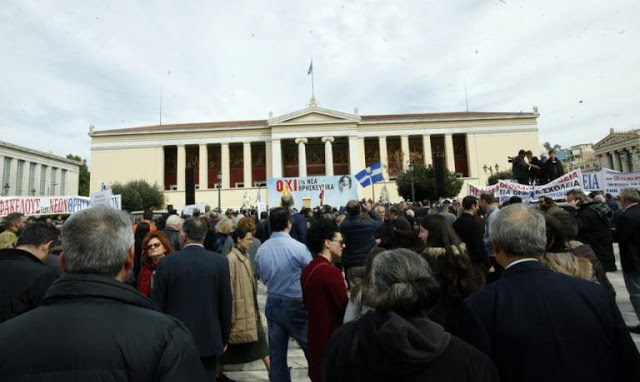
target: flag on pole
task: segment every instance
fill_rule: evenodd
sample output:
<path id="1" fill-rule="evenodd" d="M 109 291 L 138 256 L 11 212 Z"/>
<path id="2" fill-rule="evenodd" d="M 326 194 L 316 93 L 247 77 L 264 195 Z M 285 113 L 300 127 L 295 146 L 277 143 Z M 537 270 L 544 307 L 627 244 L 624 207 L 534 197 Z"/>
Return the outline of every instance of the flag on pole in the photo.
<path id="1" fill-rule="evenodd" d="M 377 161 L 370 166 L 364 169 L 356 174 L 355 175 L 356 180 L 360 183 L 362 187 L 368 187 L 371 183 L 375 183 L 380 182 L 384 180 L 382 173 L 381 162 Z"/>
<path id="2" fill-rule="evenodd" d="M 103 182 L 101 182 L 100 191 L 106 191 L 110 188 Z"/>
<path id="3" fill-rule="evenodd" d="M 312 74 L 313 70 L 313 62 L 311 61 L 308 71 L 307 75 L 308 73 L 308 75 Z"/>

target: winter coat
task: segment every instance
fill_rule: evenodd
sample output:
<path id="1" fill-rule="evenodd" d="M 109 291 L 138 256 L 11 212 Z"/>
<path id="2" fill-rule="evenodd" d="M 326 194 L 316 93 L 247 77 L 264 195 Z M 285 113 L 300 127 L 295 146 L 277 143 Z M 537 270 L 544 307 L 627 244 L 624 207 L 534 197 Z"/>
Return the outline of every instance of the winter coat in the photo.
<path id="1" fill-rule="evenodd" d="M 619 243 L 621 263 L 624 273 L 634 275 L 640 275 L 640 205 L 629 206 L 620 217 L 618 221 L 617 236 Z"/>
<path id="2" fill-rule="evenodd" d="M 575 240 L 571 241 L 567 244 L 569 251 L 579 258 L 585 258 L 591 261 L 593 268 L 595 277 L 597 282 L 602 285 L 606 287 L 612 294 L 613 296 L 617 295 L 615 289 L 609 280 L 603 267 L 592 248 L 588 245 Z"/>
<path id="3" fill-rule="evenodd" d="M 137 288 L 140 293 L 147 297 L 150 297 L 153 286 L 153 277 L 157 268 L 157 263 L 147 262 L 139 273 L 137 280 Z"/>
<path id="4" fill-rule="evenodd" d="M 616 269 L 613 247 L 613 241 L 612 232 L 610 228 L 611 224 L 608 215 L 610 211 L 605 205 L 595 202 L 590 203 L 581 204 L 576 214 L 576 218 L 578 225 L 579 231 L 577 240 L 590 245 L 596 254 L 606 271 L 615 271 Z"/>
<path id="5" fill-rule="evenodd" d="M 179 251 L 181 247 L 179 239 L 180 235 L 179 231 L 171 227 L 167 227 L 161 231 L 165 236 L 166 237 L 173 248 L 173 251 Z"/>
<path id="6" fill-rule="evenodd" d="M 231 329 L 229 343 L 234 344 L 252 343 L 258 341 L 256 306 L 255 304 L 253 271 L 251 263 L 247 256 L 241 253 L 237 248 L 233 248 L 227 256 L 229 263 L 231 292 L 233 301 L 232 306 Z"/>
<path id="7" fill-rule="evenodd" d="M 3 380 L 56 381 L 207 381 L 193 338 L 185 325 L 176 319 L 158 312 L 155 304 L 128 285 L 104 276 L 94 275 L 71 275 L 67 274 L 58 279 L 49 289 L 41 306 L 34 310 L 0 325 L 0 343 L 11 346 L 0 346 L 0 374 Z"/>
<path id="8" fill-rule="evenodd" d="M 368 255 L 371 249 L 376 245 L 375 240 L 375 234 L 378 229 L 382 227 L 384 223 L 378 217 L 374 210 L 370 210 L 371 219 L 364 219 L 361 215 L 349 216 L 340 224 L 340 229 L 344 237 L 345 246 L 342 256 L 342 262 L 345 267 L 349 267 L 364 266 Z"/>
<path id="9" fill-rule="evenodd" d="M 358 320 L 347 323 L 335 331 L 326 349 L 323 364 L 323 381 L 339 382 L 370 381 L 498 381 L 498 374 L 493 364 L 488 357 L 462 340 L 445 331 L 443 327 L 423 316 L 403 317 L 393 312 L 369 312 Z"/>
<path id="10" fill-rule="evenodd" d="M 12 248 L 0 249 L 0 323 L 31 310 L 40 305 L 48 288 L 57 278 L 55 271 L 31 253 L 20 249 Z"/>

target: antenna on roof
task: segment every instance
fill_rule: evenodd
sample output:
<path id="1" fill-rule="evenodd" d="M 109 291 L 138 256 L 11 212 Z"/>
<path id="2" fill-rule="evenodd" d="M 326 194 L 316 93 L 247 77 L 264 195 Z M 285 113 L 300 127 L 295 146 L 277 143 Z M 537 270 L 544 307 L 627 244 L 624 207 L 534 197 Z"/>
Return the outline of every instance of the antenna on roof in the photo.
<path id="1" fill-rule="evenodd" d="M 465 96 L 466 112 L 469 112 L 468 100 L 467 93 L 466 80 L 466 76 L 464 79 L 464 86 Z"/>

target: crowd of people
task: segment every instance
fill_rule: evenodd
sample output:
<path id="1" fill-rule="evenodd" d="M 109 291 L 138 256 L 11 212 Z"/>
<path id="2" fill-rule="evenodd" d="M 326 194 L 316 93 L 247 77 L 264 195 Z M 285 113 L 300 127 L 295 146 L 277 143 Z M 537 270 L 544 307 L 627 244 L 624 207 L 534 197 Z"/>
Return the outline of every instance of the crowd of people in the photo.
<path id="1" fill-rule="evenodd" d="M 522 149 L 518 153 L 517 157 L 511 158 L 513 178 L 519 183 L 525 185 L 539 185 L 548 183 L 560 177 L 567 172 L 560 159 L 557 158 L 555 150 L 549 150 L 547 158 L 540 159 L 534 155 L 530 149 L 526 151 Z"/>
<path id="2" fill-rule="evenodd" d="M 624 279 L 634 309 L 640 320 L 640 203 L 639 191 L 627 187 L 616 198 L 570 190 L 563 205 L 543 196 L 534 207 L 514 199 L 502 204 L 490 193 L 435 205 L 383 204 L 354 200 L 339 208 L 326 206 L 297 211 L 292 196 L 282 196 L 281 206 L 262 214 L 214 211 L 186 216 L 169 213 L 156 220 L 150 210 L 134 225 L 128 213 L 99 206 L 72 214 L 60 229 L 47 221 L 26 222 L 20 213 L 5 217 L 5 230 L 0 236 L 0 336 L 0 356 L 0 375 L 7 380 L 103 380 L 230 381 L 224 366 L 262 361 L 270 381 L 291 381 L 287 357 L 290 338 L 298 343 L 308 362 L 308 375 L 311 381 L 476 381 L 640 381 L 640 355 L 628 332 L 640 333 L 640 326 L 626 327 L 616 304 L 615 291 L 606 274 L 617 270 L 612 243 L 618 242 Z M 258 304 L 259 282 L 266 288 L 267 297 L 264 312 Z M 61 247 L 56 269 L 50 262 L 55 247 Z"/>

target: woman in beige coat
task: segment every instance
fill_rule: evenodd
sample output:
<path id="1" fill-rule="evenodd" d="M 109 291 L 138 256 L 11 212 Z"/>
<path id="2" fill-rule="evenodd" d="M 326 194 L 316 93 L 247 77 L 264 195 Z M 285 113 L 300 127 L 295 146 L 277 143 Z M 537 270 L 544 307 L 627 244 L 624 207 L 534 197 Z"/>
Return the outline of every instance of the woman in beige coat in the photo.
<path id="1" fill-rule="evenodd" d="M 247 255 L 247 251 L 251 245 L 253 238 L 251 230 L 247 227 L 238 227 L 231 236 L 235 245 L 227 256 L 229 263 L 232 298 L 232 323 L 229 344 L 220 362 L 218 381 L 229 381 L 228 377 L 223 374 L 223 365 L 242 364 L 262 359 L 268 372 L 270 368 L 266 336 L 261 322 L 254 279 L 254 271 L 250 260 Z"/>

